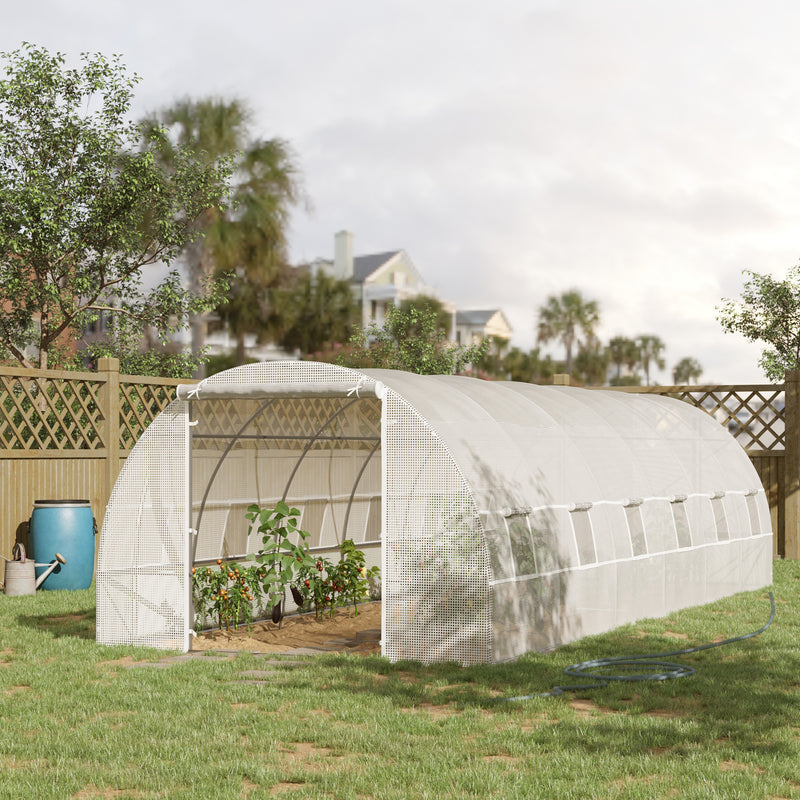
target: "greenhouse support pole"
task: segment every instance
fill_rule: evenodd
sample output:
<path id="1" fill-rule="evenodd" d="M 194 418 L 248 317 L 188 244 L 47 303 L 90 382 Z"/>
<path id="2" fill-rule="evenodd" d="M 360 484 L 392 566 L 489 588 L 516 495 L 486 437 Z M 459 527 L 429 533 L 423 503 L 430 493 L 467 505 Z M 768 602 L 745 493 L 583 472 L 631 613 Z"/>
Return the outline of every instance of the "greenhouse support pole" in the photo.
<path id="1" fill-rule="evenodd" d="M 380 567 L 381 589 L 381 636 L 380 641 L 381 655 L 385 657 L 385 644 L 387 609 L 387 602 L 386 591 L 388 574 L 387 570 L 388 558 L 387 525 L 388 516 L 387 489 L 387 404 L 386 400 L 387 388 L 381 385 L 376 393 L 381 403 L 380 441 L 381 475 L 381 528 L 380 532 L 381 548 L 381 563 Z"/>
<path id="2" fill-rule="evenodd" d="M 183 574 L 185 583 L 183 619 L 184 623 L 183 636 L 184 640 L 183 647 L 184 653 L 191 650 L 193 622 L 192 604 L 193 589 L 191 575 L 194 549 L 192 545 L 194 532 L 192 528 L 191 463 L 192 439 L 191 402 L 185 402 L 184 425 L 184 456 L 185 460 L 184 475 L 184 512 L 183 528 L 185 532 L 184 541 Z"/>
<path id="3" fill-rule="evenodd" d="M 784 554 L 786 559 L 800 559 L 800 370 L 792 370 L 785 373 L 785 476 L 785 545 Z"/>

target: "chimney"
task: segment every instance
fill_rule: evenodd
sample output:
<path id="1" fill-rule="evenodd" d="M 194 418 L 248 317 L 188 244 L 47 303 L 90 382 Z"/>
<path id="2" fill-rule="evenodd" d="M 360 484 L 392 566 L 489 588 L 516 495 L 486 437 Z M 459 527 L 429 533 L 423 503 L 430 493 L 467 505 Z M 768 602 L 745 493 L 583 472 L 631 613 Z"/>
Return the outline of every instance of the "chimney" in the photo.
<path id="1" fill-rule="evenodd" d="M 334 273 L 335 277 L 341 279 L 352 280 L 354 271 L 353 238 L 353 234 L 345 229 L 335 234 L 334 263 Z"/>

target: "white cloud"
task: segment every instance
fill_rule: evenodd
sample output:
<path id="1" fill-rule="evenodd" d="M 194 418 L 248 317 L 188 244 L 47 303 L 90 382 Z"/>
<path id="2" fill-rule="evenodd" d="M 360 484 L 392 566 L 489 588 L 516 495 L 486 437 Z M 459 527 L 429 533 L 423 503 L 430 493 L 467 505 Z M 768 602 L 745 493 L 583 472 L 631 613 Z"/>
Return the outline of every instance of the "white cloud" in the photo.
<path id="1" fill-rule="evenodd" d="M 533 346 L 534 312 L 548 295 L 574 286 L 601 303 L 605 334 L 655 332 L 668 343 L 670 363 L 687 354 L 700 359 L 709 377 L 732 382 L 762 380 L 756 363 L 758 349 L 721 332 L 714 309 L 721 297 L 739 294 L 742 268 L 779 273 L 797 261 L 800 248 L 795 221 L 800 213 L 800 56 L 795 43 L 800 7 L 787 3 L 732 0 L 723 7 L 680 0 L 667 4 L 582 0 L 566 4 L 545 0 L 386 1 L 344 0 L 334 3 L 239 0 L 223 8 L 213 2 L 43 1 L 16 9 L 0 29 L 0 49 L 9 50 L 28 40 L 75 55 L 82 50 L 118 52 L 143 79 L 137 91 L 136 113 L 151 111 L 183 95 L 228 94 L 246 98 L 255 108 L 259 135 L 288 137 L 298 153 L 315 213 L 295 213 L 291 251 L 298 260 L 331 254 L 334 231 L 354 230 L 359 253 L 405 247 L 429 283 L 461 306 L 501 306 L 512 320 L 520 346 Z"/>

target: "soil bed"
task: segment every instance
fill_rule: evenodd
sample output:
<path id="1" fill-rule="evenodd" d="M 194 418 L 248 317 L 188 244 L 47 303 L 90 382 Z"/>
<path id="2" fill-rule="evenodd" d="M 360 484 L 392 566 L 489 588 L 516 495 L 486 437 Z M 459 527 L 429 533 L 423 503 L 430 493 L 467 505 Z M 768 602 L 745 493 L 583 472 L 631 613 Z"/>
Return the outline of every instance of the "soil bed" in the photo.
<path id="1" fill-rule="evenodd" d="M 359 604 L 357 616 L 352 606 L 336 610 L 331 618 L 327 613 L 318 621 L 313 613 L 285 617 L 280 626 L 268 621 L 259 621 L 249 627 L 241 626 L 235 630 L 216 630 L 201 633 L 193 639 L 192 650 L 242 650 L 254 652 L 289 652 L 301 649 L 354 652 L 363 654 L 380 653 L 381 615 L 381 603 L 375 602 Z"/>

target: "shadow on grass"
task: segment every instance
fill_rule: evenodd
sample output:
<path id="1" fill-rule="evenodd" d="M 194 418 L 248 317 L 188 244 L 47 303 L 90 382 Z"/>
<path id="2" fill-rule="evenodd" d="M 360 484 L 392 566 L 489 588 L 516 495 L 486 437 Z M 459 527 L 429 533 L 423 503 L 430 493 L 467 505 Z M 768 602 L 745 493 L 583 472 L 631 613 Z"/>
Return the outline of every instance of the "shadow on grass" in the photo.
<path id="1" fill-rule="evenodd" d="M 543 716 L 558 723 L 558 746 L 580 748 L 587 752 L 616 747 L 621 752 L 683 754 L 712 745 L 723 748 L 730 742 L 753 753 L 793 755 L 797 744 L 786 740 L 786 730 L 795 730 L 800 713 L 800 651 L 768 636 L 676 659 L 697 670 L 695 675 L 663 681 L 617 682 L 590 691 L 566 692 L 560 696 L 508 702 L 507 698 L 548 692 L 551 687 L 571 682 L 561 671 L 572 663 L 611 655 L 632 657 L 650 652 L 675 650 L 675 639 L 654 635 L 643 641 L 627 633 L 585 641 L 549 654 L 530 654 L 513 663 L 464 667 L 454 664 L 391 663 L 379 657 L 320 656 L 315 662 L 326 669 L 327 689 L 349 695 L 382 699 L 397 710 L 447 710 L 450 714 L 477 710 L 482 714 L 517 717 L 521 726 Z M 544 745 L 554 737 L 552 726 L 535 726 L 526 735 Z"/>
<path id="2" fill-rule="evenodd" d="M 21 614 L 17 616 L 17 620 L 20 625 L 47 633 L 56 638 L 70 637 L 88 640 L 95 640 L 96 632 L 96 612 L 95 607 L 61 613 Z"/>

